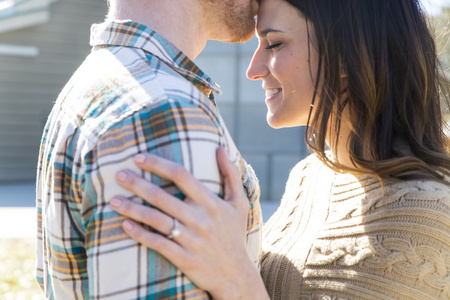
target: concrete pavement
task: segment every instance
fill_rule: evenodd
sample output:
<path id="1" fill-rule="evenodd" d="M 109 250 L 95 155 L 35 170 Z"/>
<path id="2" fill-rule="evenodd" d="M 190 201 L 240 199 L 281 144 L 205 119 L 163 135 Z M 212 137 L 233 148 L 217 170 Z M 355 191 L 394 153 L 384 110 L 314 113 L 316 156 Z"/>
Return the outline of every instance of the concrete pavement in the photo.
<path id="1" fill-rule="evenodd" d="M 35 185 L 31 182 L 26 183 L 20 183 L 4 185 L 0 185 L 0 238 L 23 238 L 34 237 L 36 233 L 36 217 L 34 205 L 35 205 Z"/>

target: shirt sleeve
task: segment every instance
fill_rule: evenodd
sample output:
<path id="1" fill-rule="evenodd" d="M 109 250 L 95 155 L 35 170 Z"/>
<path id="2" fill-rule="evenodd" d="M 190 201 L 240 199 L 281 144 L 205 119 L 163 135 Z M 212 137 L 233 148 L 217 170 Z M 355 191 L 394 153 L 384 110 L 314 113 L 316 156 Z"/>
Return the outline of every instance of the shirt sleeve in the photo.
<path id="1" fill-rule="evenodd" d="M 139 299 L 143 297 L 147 299 L 209 299 L 209 295 L 197 287 L 183 274 L 162 256 L 154 251 L 140 245 L 126 235 L 121 228 L 122 217 L 111 209 L 109 203 L 114 195 L 122 195 L 140 203 L 144 203 L 137 196 L 119 187 L 115 179 L 115 174 L 122 169 L 128 169 L 134 171 L 180 198 L 181 194 L 175 186 L 157 176 L 142 172 L 134 165 L 134 157 L 137 153 L 144 152 L 152 153 L 181 164 L 197 178 L 218 195 L 222 194 L 222 183 L 216 160 L 216 148 L 223 143 L 217 123 L 198 106 L 188 101 L 165 99 L 142 109 L 115 125 L 102 135 L 94 150 L 88 153 L 83 164 L 86 169 L 82 186 L 73 188 L 84 191 L 80 200 L 80 216 L 73 215 L 73 220 L 82 220 L 81 227 L 85 234 L 86 271 L 91 299 Z"/>

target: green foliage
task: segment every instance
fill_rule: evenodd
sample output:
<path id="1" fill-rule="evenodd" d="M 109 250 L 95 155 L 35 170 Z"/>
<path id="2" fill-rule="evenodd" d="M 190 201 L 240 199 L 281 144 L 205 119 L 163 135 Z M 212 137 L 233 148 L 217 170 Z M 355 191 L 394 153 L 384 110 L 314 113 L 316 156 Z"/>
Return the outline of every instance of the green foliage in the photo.
<path id="1" fill-rule="evenodd" d="M 437 49 L 440 61 L 446 73 L 449 74 L 450 72 L 450 7 L 446 7 L 442 9 L 441 14 L 431 17 L 431 23 L 434 28 L 436 39 Z"/>
<path id="2" fill-rule="evenodd" d="M 45 298 L 37 283 L 34 277 L 35 259 L 35 242 L 33 238 L 29 239 L 0 239 L 0 299 L 5 300 L 40 300 Z"/>
<path id="3" fill-rule="evenodd" d="M 445 118 L 446 118 L 448 126 L 446 129 L 446 133 L 450 136 L 450 97 L 449 93 L 450 89 L 450 7 L 444 7 L 438 15 L 432 16 L 430 18 L 430 23 L 434 31 L 436 41 L 438 57 L 444 72 L 443 71 L 442 82 L 444 87 L 442 97 L 442 106 Z"/>

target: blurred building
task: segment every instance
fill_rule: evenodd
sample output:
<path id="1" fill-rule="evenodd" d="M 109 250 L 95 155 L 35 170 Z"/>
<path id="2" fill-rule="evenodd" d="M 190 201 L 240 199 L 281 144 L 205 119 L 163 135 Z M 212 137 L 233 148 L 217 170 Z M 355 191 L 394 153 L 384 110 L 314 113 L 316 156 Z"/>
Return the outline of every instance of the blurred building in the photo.
<path id="1" fill-rule="evenodd" d="M 54 101 L 64 85 L 74 71 L 90 50 L 89 41 L 89 34 L 90 24 L 103 21 L 106 13 L 106 2 L 102 0 L 1 0 L 0 5 L 0 183 L 5 183 L 25 181 L 34 181 L 40 140 L 44 124 Z"/>
<path id="2" fill-rule="evenodd" d="M 89 41 L 90 24 L 103 21 L 107 9 L 106 0 L 0 0 L 0 185 L 15 183 L 30 183 L 34 181 L 41 134 L 48 114 L 60 91 L 90 50 Z M 304 141 L 304 128 L 295 128 L 274 130 L 267 125 L 266 118 L 267 109 L 264 100 L 265 96 L 260 81 L 254 82 L 247 79 L 245 73 L 257 43 L 255 38 L 244 44 L 226 44 L 219 42 L 208 42 L 204 51 L 195 61 L 222 89 L 223 95 L 216 97 L 219 109 L 228 126 L 229 130 L 242 154 L 255 170 L 260 181 L 263 200 L 277 201 L 281 198 L 289 171 L 299 160 L 308 154 Z"/>
<path id="3" fill-rule="evenodd" d="M 89 41 L 90 24 L 102 21 L 107 11 L 106 0 L 0 0 L 0 184 L 34 182 L 41 134 L 48 114 L 61 89 L 90 50 Z M 217 97 L 218 106 L 238 147 L 243 155 L 256 171 L 261 183 L 262 199 L 278 201 L 282 195 L 289 171 L 299 159 L 308 153 L 303 142 L 304 130 L 299 128 L 275 130 L 268 126 L 265 118 L 266 110 L 261 82 L 252 82 L 245 78 L 245 72 L 257 43 L 255 39 L 247 43 L 238 45 L 210 42 L 196 61 L 200 67 L 222 87 L 223 95 Z"/>

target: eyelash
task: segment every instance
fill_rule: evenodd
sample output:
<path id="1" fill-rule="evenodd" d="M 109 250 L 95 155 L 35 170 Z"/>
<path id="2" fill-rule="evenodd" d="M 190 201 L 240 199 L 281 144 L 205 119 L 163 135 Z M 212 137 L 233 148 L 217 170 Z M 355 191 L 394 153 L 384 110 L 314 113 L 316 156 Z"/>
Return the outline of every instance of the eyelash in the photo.
<path id="1" fill-rule="evenodd" d="M 264 48 L 267 50 L 269 50 L 277 48 L 281 46 L 283 44 L 281 43 L 277 43 L 270 45 Z"/>

